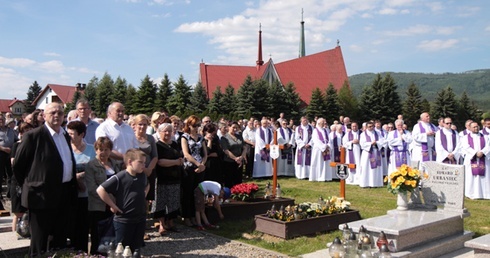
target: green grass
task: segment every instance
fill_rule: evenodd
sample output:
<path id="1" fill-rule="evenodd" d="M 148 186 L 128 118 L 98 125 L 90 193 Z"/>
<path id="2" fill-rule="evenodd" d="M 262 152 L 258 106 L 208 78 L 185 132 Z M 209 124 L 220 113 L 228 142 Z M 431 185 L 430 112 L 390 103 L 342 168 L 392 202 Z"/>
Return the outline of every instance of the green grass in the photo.
<path id="1" fill-rule="evenodd" d="M 338 230 L 331 232 L 318 234 L 313 236 L 305 236 L 287 240 L 271 237 L 260 237 L 264 234 L 252 230 L 253 223 L 253 219 L 248 220 L 234 221 L 224 221 L 220 223 L 220 229 L 212 232 L 216 234 L 231 239 L 243 242 L 292 256 L 296 256 L 312 252 L 326 248 L 326 244 L 342 234 Z M 346 185 L 346 198 L 351 204 L 351 208 L 359 211 L 363 219 L 368 218 L 385 215 L 387 211 L 396 208 L 396 197 L 387 191 L 386 187 L 380 188 L 361 188 L 357 186 Z M 295 178 L 279 178 L 278 181 L 280 183 L 283 197 L 292 198 L 298 203 L 307 201 L 316 202 L 320 196 L 324 197 L 333 196 L 339 196 L 340 184 L 338 181 L 328 182 L 312 182 L 305 180 L 299 180 Z M 490 200 L 472 200 L 465 198 L 465 206 L 472 215 L 465 219 L 464 224 L 465 229 L 474 232 L 476 237 L 490 233 Z M 253 182 L 258 184 L 260 189 L 258 195 L 262 195 L 266 184 L 269 180 L 252 180 L 248 182 Z M 245 238 L 244 233 L 250 235 Z"/>

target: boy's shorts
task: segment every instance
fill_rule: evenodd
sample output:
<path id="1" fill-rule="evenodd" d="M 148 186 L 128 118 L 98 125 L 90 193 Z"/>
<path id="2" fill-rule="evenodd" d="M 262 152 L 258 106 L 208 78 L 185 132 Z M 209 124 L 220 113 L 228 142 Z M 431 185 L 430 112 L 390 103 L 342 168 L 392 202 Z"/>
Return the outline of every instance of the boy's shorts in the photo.
<path id="1" fill-rule="evenodd" d="M 199 187 L 196 187 L 194 191 L 195 209 L 196 211 L 200 212 L 205 210 L 205 203 L 204 194 Z"/>

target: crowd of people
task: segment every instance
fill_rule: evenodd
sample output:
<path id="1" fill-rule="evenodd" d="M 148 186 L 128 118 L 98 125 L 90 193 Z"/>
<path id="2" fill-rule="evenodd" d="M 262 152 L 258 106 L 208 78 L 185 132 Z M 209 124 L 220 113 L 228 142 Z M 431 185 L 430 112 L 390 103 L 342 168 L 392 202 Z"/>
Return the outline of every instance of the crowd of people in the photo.
<path id="1" fill-rule="evenodd" d="M 392 123 L 382 124 L 378 119 L 361 123 L 342 116 L 330 124 L 321 116 L 311 121 L 302 116 L 298 124 L 285 118 L 282 112 L 278 118 L 252 118 L 229 122 L 224 118 L 214 122 L 208 116 L 202 118 L 192 115 L 184 119 L 162 112 L 154 112 L 150 118 L 144 114 L 126 115 L 123 103 L 114 102 L 107 108 L 107 118 L 103 120 L 95 117 L 87 100 L 82 99 L 77 102 L 75 110 L 65 117 L 61 104 L 51 103 L 44 108 L 27 115 L 17 124 L 9 114 L 0 114 L 0 176 L 8 179 L 9 190 L 6 196 L 12 200 L 12 212 L 15 216 L 12 226 L 14 231 L 18 220 L 24 213 L 28 212 L 31 228 L 30 256 L 36 256 L 52 248 L 66 248 L 68 237 L 74 249 L 88 252 L 89 233 L 92 248 L 89 253 L 97 254 L 103 233 L 100 225 L 106 222 L 114 225 L 117 242 L 123 242 L 134 250 L 144 246 L 146 214 L 159 221 L 158 231 L 162 236 L 169 231 L 178 232 L 174 221 L 180 217 L 187 226 L 196 226 L 200 230 L 214 227 L 207 220 L 203 211 L 203 196 L 208 197 L 203 189 L 209 189 L 216 197 L 210 203 L 220 209 L 217 200 L 223 189 L 242 183 L 243 178 L 266 178 L 274 175 L 269 145 L 274 143 L 274 134 L 281 147 L 277 165 L 277 175 L 312 181 L 331 181 L 337 177 L 331 162 L 340 162 L 341 148 L 346 148 L 345 163 L 357 165 L 349 169 L 346 183 L 363 187 L 383 187 L 383 179 L 403 164 L 421 167 L 426 160 L 465 165 L 465 196 L 474 199 L 490 199 L 490 179 L 486 174 L 490 169 L 490 119 L 482 120 L 482 131 L 478 122 L 468 120 L 463 131 L 457 132 L 450 117 L 438 119 L 438 125 L 432 124 L 429 113 L 421 113 L 419 122 L 409 131 L 401 115 Z"/>

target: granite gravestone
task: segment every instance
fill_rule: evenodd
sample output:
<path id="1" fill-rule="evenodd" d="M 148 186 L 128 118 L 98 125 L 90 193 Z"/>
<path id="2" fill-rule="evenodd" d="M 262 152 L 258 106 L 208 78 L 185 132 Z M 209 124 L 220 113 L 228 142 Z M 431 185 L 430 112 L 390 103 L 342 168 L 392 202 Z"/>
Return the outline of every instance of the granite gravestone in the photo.
<path id="1" fill-rule="evenodd" d="M 412 198 L 412 202 L 416 205 L 422 204 L 426 207 L 436 207 L 441 209 L 459 212 L 466 212 L 464 205 L 464 165 L 454 165 L 441 163 L 433 161 L 428 162 L 423 162 L 421 166 L 422 169 L 421 173 L 425 173 L 427 178 L 423 177 L 421 181 L 421 187 L 420 191 L 414 191 Z"/>

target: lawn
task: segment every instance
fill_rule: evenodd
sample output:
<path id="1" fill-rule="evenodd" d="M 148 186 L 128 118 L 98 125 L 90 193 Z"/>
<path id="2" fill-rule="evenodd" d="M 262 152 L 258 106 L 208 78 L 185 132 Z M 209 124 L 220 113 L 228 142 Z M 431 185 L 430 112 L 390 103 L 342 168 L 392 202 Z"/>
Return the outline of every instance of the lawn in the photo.
<path id="1" fill-rule="evenodd" d="M 220 223 L 220 229 L 212 232 L 225 237 L 275 251 L 292 256 L 296 256 L 312 252 L 326 248 L 326 244 L 342 234 L 337 230 L 332 232 L 319 234 L 312 236 L 305 236 L 287 240 L 283 240 L 278 238 L 263 236 L 261 232 L 252 231 L 253 219 L 237 221 L 224 221 Z M 396 197 L 388 192 L 386 188 L 361 188 L 357 186 L 346 185 L 346 200 L 352 203 L 351 208 L 359 211 L 363 219 L 383 215 L 389 210 L 396 208 Z M 278 182 L 280 183 L 283 197 L 293 198 L 298 203 L 307 201 L 316 202 L 319 197 L 339 196 L 340 185 L 339 181 L 327 182 L 312 182 L 305 180 L 299 180 L 295 178 L 279 178 Z M 465 206 L 472 215 L 464 220 L 465 229 L 474 232 L 476 237 L 490 233 L 490 200 L 472 200 L 465 198 Z M 260 189 L 258 195 L 262 195 L 266 184 L 269 180 L 251 180 L 247 182 L 253 182 L 258 184 Z"/>

